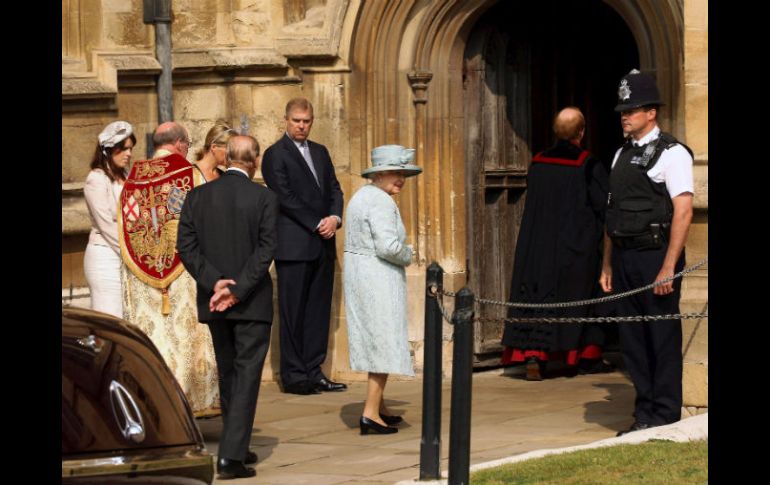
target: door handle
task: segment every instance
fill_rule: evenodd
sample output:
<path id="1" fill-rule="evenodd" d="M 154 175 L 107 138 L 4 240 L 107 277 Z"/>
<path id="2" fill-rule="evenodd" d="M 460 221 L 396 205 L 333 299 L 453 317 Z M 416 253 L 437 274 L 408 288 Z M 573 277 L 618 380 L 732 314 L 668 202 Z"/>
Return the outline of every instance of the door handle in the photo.
<path id="1" fill-rule="evenodd" d="M 104 345 L 104 340 L 97 338 L 95 335 L 91 334 L 89 336 L 77 339 L 78 344 L 84 347 L 91 349 L 93 352 L 98 353 L 101 351 Z"/>
<path id="2" fill-rule="evenodd" d="M 126 439 L 140 444 L 145 438 L 145 433 L 143 421 L 141 413 L 134 399 L 126 388 L 114 379 L 110 384 L 110 395 L 113 413 L 116 421 L 121 428 L 121 432 Z"/>

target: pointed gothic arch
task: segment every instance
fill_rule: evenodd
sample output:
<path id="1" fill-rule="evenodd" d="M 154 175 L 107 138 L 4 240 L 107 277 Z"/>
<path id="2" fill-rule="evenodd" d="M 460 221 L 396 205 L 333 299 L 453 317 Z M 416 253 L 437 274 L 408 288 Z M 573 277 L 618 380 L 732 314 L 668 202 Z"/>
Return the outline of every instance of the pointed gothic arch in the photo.
<path id="1" fill-rule="evenodd" d="M 436 259 L 448 273 L 457 275 L 461 287 L 466 266 L 465 157 L 463 134 L 463 58 L 470 33 L 476 21 L 488 9 L 496 4 L 497 0 L 448 0 L 429 2 L 417 0 L 403 0 L 395 2 L 367 2 L 360 6 L 351 40 L 350 109 L 348 115 L 352 130 L 360 133 L 360 142 L 351 145 L 351 171 L 354 176 L 366 167 L 369 151 L 376 145 L 395 142 L 417 148 L 417 162 L 426 170 L 414 186 L 402 195 L 399 202 L 406 227 L 418 250 L 421 269 Z M 681 98 L 683 51 L 683 4 L 678 0 L 625 2 L 621 0 L 605 0 L 625 21 L 637 44 L 642 70 L 656 73 L 663 100 L 669 108 L 662 113 L 662 122 L 675 134 L 683 132 L 683 102 Z"/>

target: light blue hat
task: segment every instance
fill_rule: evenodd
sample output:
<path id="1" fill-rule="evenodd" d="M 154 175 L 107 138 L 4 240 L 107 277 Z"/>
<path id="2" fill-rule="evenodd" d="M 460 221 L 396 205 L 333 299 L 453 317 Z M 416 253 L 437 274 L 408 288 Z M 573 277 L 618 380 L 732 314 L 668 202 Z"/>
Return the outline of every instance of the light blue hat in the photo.
<path id="1" fill-rule="evenodd" d="M 406 148 L 400 145 L 383 145 L 373 149 L 371 154 L 372 166 L 361 173 L 362 177 L 369 178 L 371 174 L 378 172 L 391 171 L 403 171 L 407 177 L 417 175 L 422 172 L 422 168 L 418 166 L 410 164 L 414 159 L 415 149 L 411 148 Z"/>

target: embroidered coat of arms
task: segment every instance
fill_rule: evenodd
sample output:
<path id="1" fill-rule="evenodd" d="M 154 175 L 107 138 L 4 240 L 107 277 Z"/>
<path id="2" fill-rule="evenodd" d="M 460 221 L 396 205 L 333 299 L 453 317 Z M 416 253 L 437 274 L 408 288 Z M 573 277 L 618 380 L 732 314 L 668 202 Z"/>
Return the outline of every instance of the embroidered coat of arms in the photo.
<path id="1" fill-rule="evenodd" d="M 165 157 L 135 162 L 132 167 L 122 190 L 119 202 L 120 214 L 118 218 L 119 237 L 122 257 L 125 264 L 140 280 L 153 287 L 164 290 L 184 269 L 176 249 L 177 231 L 182 207 L 187 193 L 202 182 L 201 173 L 180 154 L 171 154 Z"/>

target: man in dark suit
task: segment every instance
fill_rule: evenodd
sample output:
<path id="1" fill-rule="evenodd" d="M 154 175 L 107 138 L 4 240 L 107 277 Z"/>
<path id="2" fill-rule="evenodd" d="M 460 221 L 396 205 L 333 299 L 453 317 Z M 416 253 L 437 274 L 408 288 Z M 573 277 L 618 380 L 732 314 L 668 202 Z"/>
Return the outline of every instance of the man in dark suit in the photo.
<path id="1" fill-rule="evenodd" d="M 336 253 L 335 246 L 335 232 L 341 225 L 343 196 L 326 146 L 307 140 L 313 123 L 313 107 L 306 98 L 294 98 L 287 103 L 285 115 L 286 133 L 282 138 L 265 151 L 262 172 L 268 186 L 278 197 L 280 208 L 278 219 L 278 247 L 276 253 L 280 316 L 280 363 L 281 379 L 284 392 L 299 394 L 313 394 L 322 391 L 340 391 L 346 389 L 347 385 L 330 381 L 322 372 L 320 367 L 326 358 Z"/>
<path id="2" fill-rule="evenodd" d="M 268 271 L 276 249 L 276 221 L 278 209 L 277 199 L 271 191 L 251 180 L 256 170 L 259 145 L 252 136 L 235 136 L 229 140 L 226 155 L 227 172 L 217 180 L 197 187 L 187 194 L 179 224 L 177 247 L 184 266 L 197 282 L 197 304 L 199 321 L 208 324 L 212 337 L 218 369 L 223 426 L 218 453 L 217 470 L 221 479 L 255 476 L 256 471 L 244 465 L 257 462 L 257 456 L 249 448 L 263 366 L 269 343 L 272 318 L 272 282 Z"/>

